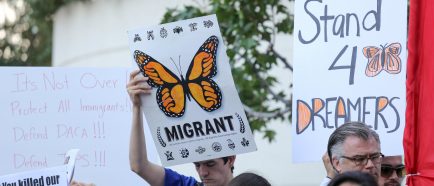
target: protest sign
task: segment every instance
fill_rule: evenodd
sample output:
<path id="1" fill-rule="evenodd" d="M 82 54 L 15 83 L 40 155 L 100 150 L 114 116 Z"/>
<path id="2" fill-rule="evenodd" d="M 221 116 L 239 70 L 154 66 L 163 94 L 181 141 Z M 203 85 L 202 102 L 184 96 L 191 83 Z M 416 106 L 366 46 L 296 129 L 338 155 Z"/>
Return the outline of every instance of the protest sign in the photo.
<path id="1" fill-rule="evenodd" d="M 72 180 L 74 173 L 76 159 L 79 151 L 79 149 L 71 149 L 66 153 L 65 157 L 65 161 L 64 163 L 66 166 L 67 180 L 69 184 Z"/>
<path id="2" fill-rule="evenodd" d="M 223 40 L 220 33 L 216 16 L 213 15 L 150 27 L 134 29 L 128 32 L 132 58 L 138 65 L 144 75 L 150 78 L 148 84 L 154 87 L 151 96 L 142 96 L 143 111 L 156 145 L 162 164 L 166 166 L 210 159 L 254 151 L 256 147 L 247 119 L 233 81 L 229 62 Z"/>
<path id="3" fill-rule="evenodd" d="M 405 118 L 405 86 L 406 58 L 407 0 L 351 0 L 341 1 L 323 0 L 306 0 L 295 2 L 294 59 L 294 75 L 293 124 L 292 128 L 293 140 L 293 162 L 319 161 L 326 150 L 328 137 L 338 126 L 348 121 L 360 121 L 365 123 L 380 134 L 382 148 L 382 152 L 387 155 L 393 155 L 402 154 L 402 135 Z"/>
<path id="4" fill-rule="evenodd" d="M 65 166 L 61 166 L 25 172 L 13 174 L 2 176 L 0 176 L 0 184 L 3 186 L 52 186 L 50 185 L 59 186 L 68 186 L 66 171 L 66 164 Z"/>
<path id="5" fill-rule="evenodd" d="M 31 170 L 43 169 L 59 165 L 64 162 L 66 156 L 70 156 L 70 163 L 75 163 L 74 179 L 84 182 L 100 185 L 132 185 L 143 184 L 143 181 L 130 171 L 128 155 L 128 148 L 131 123 L 131 102 L 125 88 L 128 80 L 130 69 L 126 68 L 67 68 L 45 67 L 1 67 L 0 72 L 0 77 L 3 83 L 0 92 L 0 116 L 2 120 L 0 127 L 0 175 L 9 174 Z M 152 161 L 158 163 L 158 159 L 151 137 L 147 133 L 148 158 Z M 74 159 L 73 153 L 66 153 L 70 148 L 80 148 Z M 107 179 L 105 175 L 116 175 L 125 179 Z M 72 173 L 73 167 L 69 166 L 68 173 Z M 150 132 L 145 128 L 145 133 Z"/>

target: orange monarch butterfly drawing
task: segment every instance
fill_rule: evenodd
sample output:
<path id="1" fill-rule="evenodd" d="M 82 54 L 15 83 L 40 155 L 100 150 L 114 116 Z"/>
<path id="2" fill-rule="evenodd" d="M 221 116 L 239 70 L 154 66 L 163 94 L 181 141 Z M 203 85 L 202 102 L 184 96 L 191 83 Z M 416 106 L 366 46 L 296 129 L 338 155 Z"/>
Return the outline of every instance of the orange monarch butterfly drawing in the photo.
<path id="1" fill-rule="evenodd" d="M 379 74 L 383 69 L 387 72 L 391 74 L 396 74 L 400 73 L 401 69 L 401 60 L 399 56 L 401 49 L 401 43 L 391 43 L 393 44 L 382 46 L 380 44 L 381 48 L 373 46 L 368 46 L 363 48 L 363 53 L 366 58 L 368 58 L 368 63 L 366 67 L 365 74 L 369 77 L 373 77 Z"/>
<path id="2" fill-rule="evenodd" d="M 156 99 L 160 109 L 167 117 L 180 117 L 184 115 L 186 104 L 186 96 L 190 102 L 192 97 L 203 110 L 210 112 L 220 108 L 222 99 L 222 95 L 218 86 L 211 78 L 215 76 L 217 72 L 216 61 L 216 55 L 219 41 L 216 36 L 210 36 L 202 45 L 195 54 L 190 64 L 185 78 L 179 70 L 180 78 L 155 59 L 141 51 L 137 50 L 134 53 L 134 58 L 144 76 L 149 78 L 147 82 L 151 87 L 157 88 Z"/>

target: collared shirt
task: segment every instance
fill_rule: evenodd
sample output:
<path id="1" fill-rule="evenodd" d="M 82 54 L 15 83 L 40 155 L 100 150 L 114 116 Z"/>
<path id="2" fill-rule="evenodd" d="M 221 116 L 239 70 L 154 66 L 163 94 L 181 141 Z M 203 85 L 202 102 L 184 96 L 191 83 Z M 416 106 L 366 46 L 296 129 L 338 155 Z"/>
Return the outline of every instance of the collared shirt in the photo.
<path id="1" fill-rule="evenodd" d="M 328 186 L 329 182 L 330 184 L 331 179 L 329 177 L 325 177 L 321 183 L 320 186 Z"/>

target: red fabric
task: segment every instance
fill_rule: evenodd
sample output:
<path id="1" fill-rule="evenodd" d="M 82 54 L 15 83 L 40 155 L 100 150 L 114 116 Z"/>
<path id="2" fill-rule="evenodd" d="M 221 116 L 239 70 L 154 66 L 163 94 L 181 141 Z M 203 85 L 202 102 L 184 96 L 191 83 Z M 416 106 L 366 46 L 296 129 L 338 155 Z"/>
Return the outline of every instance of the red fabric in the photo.
<path id="1" fill-rule="evenodd" d="M 407 184 L 410 186 L 434 186 L 434 0 L 410 0 L 409 36 L 408 43 L 408 56 L 406 89 L 407 93 L 406 124 L 404 134 L 404 142 L 405 161 L 407 173 L 411 175 L 407 177 Z M 414 176 L 411 174 L 419 174 Z"/>

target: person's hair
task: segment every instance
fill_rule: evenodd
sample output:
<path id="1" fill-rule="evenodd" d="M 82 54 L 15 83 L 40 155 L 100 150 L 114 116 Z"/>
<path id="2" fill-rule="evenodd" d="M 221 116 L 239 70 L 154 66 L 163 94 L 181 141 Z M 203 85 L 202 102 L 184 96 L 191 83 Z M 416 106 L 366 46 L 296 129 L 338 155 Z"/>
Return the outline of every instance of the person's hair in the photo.
<path id="1" fill-rule="evenodd" d="M 251 173 L 247 172 L 239 175 L 234 178 L 229 182 L 229 186 L 271 186 L 271 185 L 265 178 L 254 173 Z"/>
<path id="2" fill-rule="evenodd" d="M 368 141 L 370 138 L 374 138 L 380 145 L 380 142 L 379 135 L 365 124 L 360 122 L 347 122 L 336 129 L 330 136 L 328 141 L 327 152 L 331 162 L 333 158 L 333 156 L 339 157 L 343 156 L 343 144 L 347 137 L 352 136 Z"/>
<path id="3" fill-rule="evenodd" d="M 228 157 L 222 157 L 222 158 L 224 162 L 225 165 L 228 161 Z M 234 169 L 234 164 L 231 168 L 231 172 L 233 173 Z"/>
<path id="4" fill-rule="evenodd" d="M 360 185 L 361 186 L 378 186 L 378 184 L 374 177 L 371 175 L 370 174 L 358 171 L 351 171 L 349 172 L 345 172 L 341 174 L 338 175 L 329 182 L 328 186 L 338 186 L 344 183 L 355 183 Z"/>

